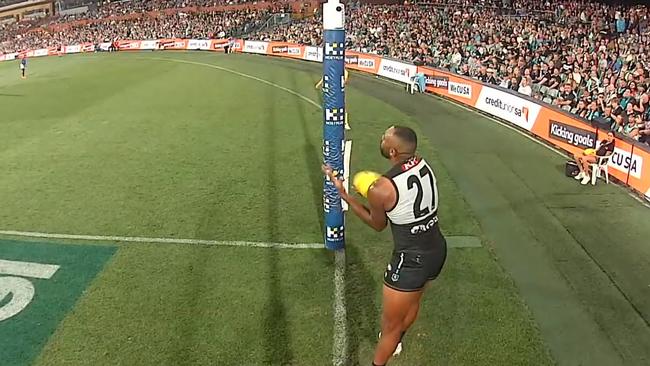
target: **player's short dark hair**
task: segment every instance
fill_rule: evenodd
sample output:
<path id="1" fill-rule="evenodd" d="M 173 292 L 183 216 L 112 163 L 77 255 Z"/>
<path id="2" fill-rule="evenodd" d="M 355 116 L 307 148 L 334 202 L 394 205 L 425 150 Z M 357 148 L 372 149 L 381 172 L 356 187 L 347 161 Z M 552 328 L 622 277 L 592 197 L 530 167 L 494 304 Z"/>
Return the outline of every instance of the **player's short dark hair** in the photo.
<path id="1" fill-rule="evenodd" d="M 398 137 L 406 146 L 405 147 L 411 148 L 414 152 L 417 148 L 417 136 L 416 132 L 412 129 L 408 127 L 402 126 L 393 126 L 394 136 Z"/>

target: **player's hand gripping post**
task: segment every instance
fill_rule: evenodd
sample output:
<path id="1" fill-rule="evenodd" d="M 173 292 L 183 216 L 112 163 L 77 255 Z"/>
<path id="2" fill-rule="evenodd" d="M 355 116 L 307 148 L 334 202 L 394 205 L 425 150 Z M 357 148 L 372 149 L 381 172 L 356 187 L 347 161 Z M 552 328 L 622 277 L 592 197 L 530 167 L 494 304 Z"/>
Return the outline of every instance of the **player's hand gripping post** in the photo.
<path id="1" fill-rule="evenodd" d="M 348 202 L 350 197 L 345 189 L 344 184 L 345 179 L 335 171 L 328 165 L 322 165 L 322 171 L 327 175 L 334 185 L 342 199 Z"/>
<path id="2" fill-rule="evenodd" d="M 369 190 L 368 199 L 370 207 L 369 209 L 346 191 L 343 183 L 344 179 L 335 171 L 327 165 L 323 165 L 322 170 L 329 178 L 333 183 L 342 199 L 346 201 L 354 213 L 369 226 L 377 231 L 381 231 L 387 226 L 387 218 L 384 203 L 387 197 L 385 190 L 381 186 L 383 182 L 378 181 L 373 188 Z"/>

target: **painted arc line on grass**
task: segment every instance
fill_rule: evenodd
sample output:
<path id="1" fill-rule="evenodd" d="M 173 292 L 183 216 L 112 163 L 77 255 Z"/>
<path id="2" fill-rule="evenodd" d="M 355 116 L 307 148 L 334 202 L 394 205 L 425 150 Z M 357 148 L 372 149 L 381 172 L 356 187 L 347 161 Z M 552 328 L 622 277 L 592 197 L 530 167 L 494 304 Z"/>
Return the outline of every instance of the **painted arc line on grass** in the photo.
<path id="1" fill-rule="evenodd" d="M 158 57 L 143 57 L 140 59 L 165 61 L 195 65 L 207 67 L 230 73 L 246 78 L 260 82 L 265 84 L 279 89 L 291 94 L 307 102 L 317 108 L 322 109 L 321 105 L 309 98 L 295 91 L 269 81 L 244 73 L 223 67 L 211 64 L 199 62 L 178 59 Z"/>
<path id="2" fill-rule="evenodd" d="M 305 96 L 299 93 L 269 81 L 230 69 L 215 65 L 199 62 L 168 58 L 141 57 L 141 59 L 166 61 L 173 62 L 197 65 L 211 68 L 234 74 L 242 77 L 251 79 L 278 88 L 302 99 L 322 110 L 322 106 Z M 515 128 L 492 117 L 482 114 L 479 112 L 458 104 L 450 102 L 436 95 L 428 94 L 467 111 L 469 111 L 491 120 L 515 132 L 540 145 L 554 152 L 563 157 L 566 157 L 566 155 L 554 148 L 545 144 Z M 650 204 L 644 201 L 632 193 L 628 193 L 631 196 L 645 207 L 650 208 Z M 376 77 L 373 79 L 379 79 L 385 82 L 400 86 L 404 84 L 382 78 Z M 358 74 L 371 79 L 372 77 L 363 73 Z"/>
<path id="3" fill-rule="evenodd" d="M 530 135 L 525 133 L 505 122 L 503 122 L 491 116 L 482 113 L 478 111 L 457 103 L 448 100 L 438 95 L 428 93 L 425 95 L 435 98 L 448 104 L 453 105 L 466 111 L 473 113 L 497 123 L 502 126 L 507 128 L 555 153 L 564 158 L 568 157 L 561 151 L 553 147 L 542 142 Z M 384 82 L 399 86 L 405 85 L 388 79 L 382 78 L 378 76 L 374 77 L 361 73 L 357 73 L 362 76 L 371 79 L 378 79 Z M 637 201 L 646 208 L 650 208 L 650 203 L 646 202 L 635 194 L 631 192 L 627 194 Z"/>
<path id="4" fill-rule="evenodd" d="M 259 248 L 294 249 L 325 249 L 324 244 L 320 243 L 284 243 L 264 242 L 242 241 L 225 241 L 197 239 L 136 237 L 120 236 L 85 235 L 69 234 L 47 233 L 4 230 L 0 230 L 0 235 L 22 237 L 52 239 L 80 240 L 89 241 L 129 242 L 134 243 L 171 244 L 201 245 L 210 246 L 254 247 Z"/>
<path id="5" fill-rule="evenodd" d="M 335 252 L 334 291 L 334 317 L 333 366 L 344 366 L 347 359 L 347 312 L 345 302 L 345 250 L 340 250 Z M 198 65 L 208 67 L 227 72 L 272 86 L 296 96 L 322 110 L 322 108 L 318 103 L 292 90 L 279 85 L 257 77 L 218 66 L 204 63 L 174 59 L 158 58 L 151 58 L 151 59 Z M 349 166 L 352 141 L 346 141 L 345 146 L 344 167 L 346 191 L 349 191 Z M 347 210 L 347 204 L 343 203 L 344 210 Z M 320 245 L 317 247 L 321 248 L 324 246 Z"/>

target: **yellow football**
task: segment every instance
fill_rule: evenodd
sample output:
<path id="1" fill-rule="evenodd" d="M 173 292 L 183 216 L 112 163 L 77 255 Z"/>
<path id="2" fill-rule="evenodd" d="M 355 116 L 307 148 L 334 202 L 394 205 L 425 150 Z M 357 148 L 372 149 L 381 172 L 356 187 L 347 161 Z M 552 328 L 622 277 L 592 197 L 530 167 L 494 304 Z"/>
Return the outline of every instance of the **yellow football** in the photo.
<path id="1" fill-rule="evenodd" d="M 371 186 L 375 181 L 381 177 L 381 175 L 375 172 L 369 171 L 361 171 L 354 175 L 352 184 L 356 191 L 360 193 L 363 197 L 367 197 L 368 191 Z"/>

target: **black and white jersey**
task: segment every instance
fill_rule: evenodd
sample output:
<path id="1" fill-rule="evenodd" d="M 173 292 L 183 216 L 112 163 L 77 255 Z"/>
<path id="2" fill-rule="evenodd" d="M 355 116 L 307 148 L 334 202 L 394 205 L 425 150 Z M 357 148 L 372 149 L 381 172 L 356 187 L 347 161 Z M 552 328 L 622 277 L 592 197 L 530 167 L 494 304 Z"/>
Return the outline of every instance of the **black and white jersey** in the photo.
<path id="1" fill-rule="evenodd" d="M 437 212 L 438 208 L 438 192 L 436 178 L 433 171 L 426 161 L 419 157 L 413 157 L 400 164 L 396 165 L 383 176 L 392 182 L 397 193 L 396 203 L 387 213 L 391 226 L 396 251 L 407 250 L 423 251 L 435 249 L 436 245 L 435 240 L 440 237 Z"/>

